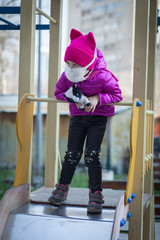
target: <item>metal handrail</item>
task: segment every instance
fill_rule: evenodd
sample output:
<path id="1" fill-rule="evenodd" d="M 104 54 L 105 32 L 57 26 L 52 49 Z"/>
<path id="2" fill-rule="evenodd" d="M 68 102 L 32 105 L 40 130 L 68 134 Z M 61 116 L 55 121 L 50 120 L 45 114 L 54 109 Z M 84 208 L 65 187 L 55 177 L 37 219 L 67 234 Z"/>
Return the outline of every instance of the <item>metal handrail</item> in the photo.
<path id="1" fill-rule="evenodd" d="M 27 101 L 28 103 L 33 101 L 36 102 L 46 102 L 61 103 L 67 103 L 67 102 L 59 100 L 58 100 L 55 98 L 46 98 L 32 97 L 28 96 L 27 99 Z M 116 103 L 111 103 L 106 105 L 110 105 L 125 106 L 132 106 L 133 104 L 133 102 L 114 102 Z M 139 101 L 137 101 L 137 105 L 140 106 L 143 104 Z"/>
<path id="2" fill-rule="evenodd" d="M 50 16 L 40 9 L 36 7 L 36 11 L 37 11 L 42 15 L 47 18 L 51 21 L 56 24 L 57 22 L 54 18 L 50 17 Z"/>

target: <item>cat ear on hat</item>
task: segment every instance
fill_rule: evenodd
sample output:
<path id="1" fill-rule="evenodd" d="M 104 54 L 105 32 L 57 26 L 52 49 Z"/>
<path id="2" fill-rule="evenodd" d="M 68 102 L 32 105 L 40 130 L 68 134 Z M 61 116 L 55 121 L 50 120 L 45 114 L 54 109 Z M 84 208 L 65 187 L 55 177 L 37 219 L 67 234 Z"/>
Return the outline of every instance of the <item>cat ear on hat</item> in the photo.
<path id="1" fill-rule="evenodd" d="M 72 40 L 83 35 L 81 32 L 75 29 L 72 29 L 70 35 L 70 39 Z"/>
<path id="2" fill-rule="evenodd" d="M 97 48 L 96 47 L 96 42 L 94 36 L 92 32 L 90 32 L 89 31 L 88 36 L 91 41 L 93 49 Z"/>

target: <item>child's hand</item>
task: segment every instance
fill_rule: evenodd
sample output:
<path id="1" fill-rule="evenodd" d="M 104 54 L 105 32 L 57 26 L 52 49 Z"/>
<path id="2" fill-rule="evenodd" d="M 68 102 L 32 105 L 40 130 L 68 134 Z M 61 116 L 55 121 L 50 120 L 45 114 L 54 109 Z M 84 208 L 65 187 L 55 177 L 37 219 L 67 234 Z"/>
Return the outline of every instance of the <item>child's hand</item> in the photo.
<path id="1" fill-rule="evenodd" d="M 79 110 L 82 105 L 83 107 L 83 103 L 75 103 L 75 105 L 76 105 Z"/>
<path id="2" fill-rule="evenodd" d="M 89 103 L 90 101 L 90 106 L 86 106 L 85 109 L 86 112 L 90 112 L 91 110 L 92 114 L 95 110 L 95 109 L 99 102 L 99 96 L 97 95 L 93 95 L 95 96 L 88 97 Z"/>

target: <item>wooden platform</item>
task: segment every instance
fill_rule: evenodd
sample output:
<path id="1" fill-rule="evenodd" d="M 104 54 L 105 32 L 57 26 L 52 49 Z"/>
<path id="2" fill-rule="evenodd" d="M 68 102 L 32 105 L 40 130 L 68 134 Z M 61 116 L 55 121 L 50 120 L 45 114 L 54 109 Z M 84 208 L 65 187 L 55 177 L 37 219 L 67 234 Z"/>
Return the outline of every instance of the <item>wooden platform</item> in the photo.
<path id="1" fill-rule="evenodd" d="M 63 205 L 72 206 L 78 206 L 85 207 L 88 205 L 89 197 L 89 189 L 87 188 L 70 188 L 67 199 L 63 204 Z M 117 205 L 120 199 L 125 192 L 125 191 L 120 190 L 104 189 L 102 193 L 103 193 L 105 203 L 103 204 L 103 208 L 116 208 Z M 33 203 L 49 203 L 48 200 L 53 190 L 53 188 L 50 188 L 42 187 L 38 189 L 32 192 L 31 191 L 31 196 L 30 201 Z"/>

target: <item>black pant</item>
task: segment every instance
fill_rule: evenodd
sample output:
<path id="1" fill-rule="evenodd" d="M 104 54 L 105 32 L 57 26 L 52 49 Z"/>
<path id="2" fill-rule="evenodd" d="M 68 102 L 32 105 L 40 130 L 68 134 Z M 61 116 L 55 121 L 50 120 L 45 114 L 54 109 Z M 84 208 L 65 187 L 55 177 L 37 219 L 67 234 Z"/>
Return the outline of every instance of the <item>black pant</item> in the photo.
<path id="1" fill-rule="evenodd" d="M 86 116 L 72 116 L 70 120 L 68 135 L 68 150 L 65 156 L 65 160 L 63 164 L 60 178 L 59 182 L 62 184 L 70 184 L 74 174 L 77 165 L 80 160 L 83 150 L 84 142 L 86 138 L 85 155 L 84 155 L 86 166 L 88 167 L 89 181 L 89 188 L 94 191 L 99 190 L 101 191 L 101 165 L 99 159 L 100 148 L 102 142 L 106 127 L 107 117 L 95 115 L 88 115 Z"/>

